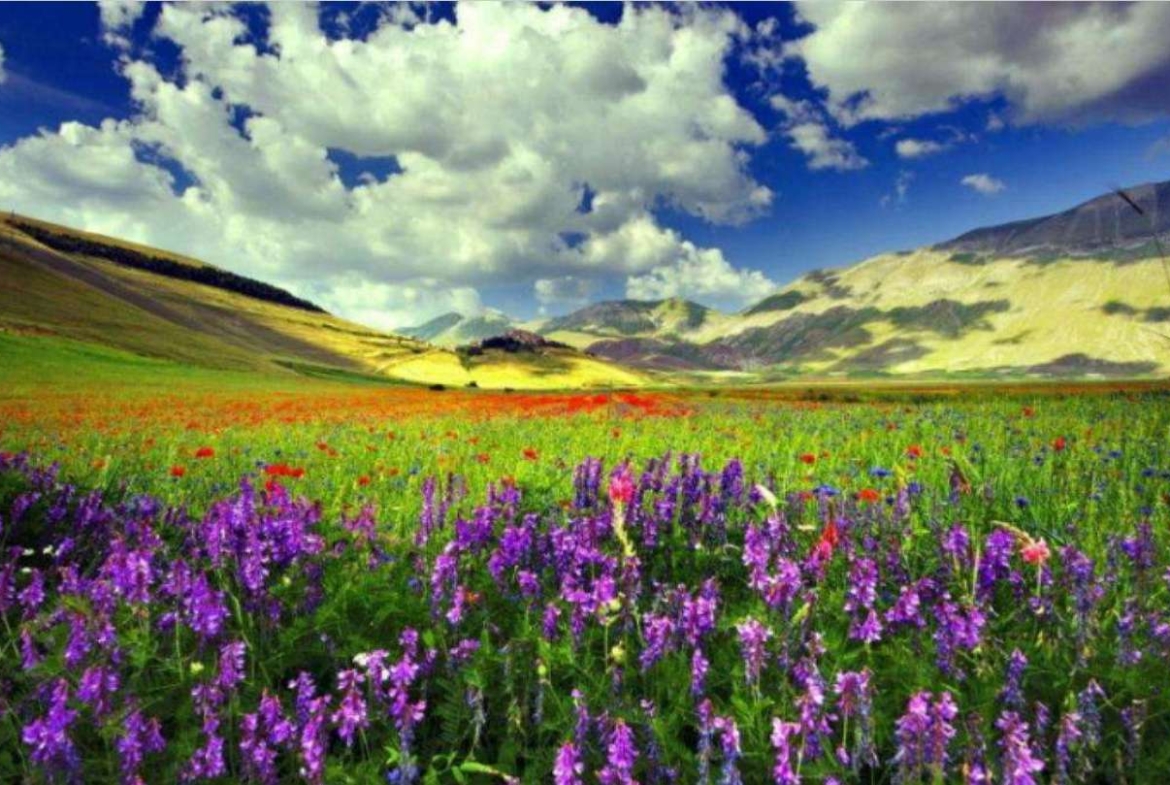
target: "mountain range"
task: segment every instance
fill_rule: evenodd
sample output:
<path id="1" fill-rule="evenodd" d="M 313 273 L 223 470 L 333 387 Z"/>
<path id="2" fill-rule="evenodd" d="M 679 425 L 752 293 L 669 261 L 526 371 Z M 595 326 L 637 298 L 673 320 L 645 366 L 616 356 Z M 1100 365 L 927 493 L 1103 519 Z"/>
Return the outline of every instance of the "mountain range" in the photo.
<path id="1" fill-rule="evenodd" d="M 710 378 L 888 375 L 971 375 L 1132 376 L 1170 371 L 1170 304 L 1170 278 L 1161 255 L 1161 243 L 1170 236 L 1170 181 L 1104 195 L 1061 213 L 975 230 L 928 248 L 882 254 L 841 269 L 812 271 L 739 313 L 723 313 L 686 300 L 639 301 L 625 300 L 596 303 L 567 315 L 526 325 L 535 332 L 623 365 L 663 372 L 690 372 Z"/>
<path id="2" fill-rule="evenodd" d="M 1160 249 L 1170 238 L 1170 183 L 1154 183 L 1099 197 L 1062 213 L 975 230 L 933 246 L 882 254 L 845 268 L 811 271 L 740 312 L 725 313 L 684 299 L 600 301 L 563 316 L 522 322 L 493 309 L 470 315 L 448 313 L 395 335 L 346 321 L 287 291 L 195 259 L 14 214 L 0 217 L 0 332 L 22 341 L 68 341 L 171 363 L 202 367 L 435 385 L 530 388 L 607 387 L 842 377 L 1154 376 L 1170 372 L 1170 275 Z"/>

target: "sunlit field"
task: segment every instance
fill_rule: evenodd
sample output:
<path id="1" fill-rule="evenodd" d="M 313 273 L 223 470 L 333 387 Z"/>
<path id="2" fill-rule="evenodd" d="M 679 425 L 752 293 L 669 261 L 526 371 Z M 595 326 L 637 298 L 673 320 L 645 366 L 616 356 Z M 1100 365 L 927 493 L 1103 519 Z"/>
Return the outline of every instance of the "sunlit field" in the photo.
<path id="1" fill-rule="evenodd" d="M 878 389 L 834 388 L 567 394 L 494 393 L 316 382 L 238 382 L 219 376 L 185 388 L 112 386 L 93 394 L 63 382 L 34 394 L 15 385 L 0 397 L 0 606 L 5 622 L 0 668 L 0 781 L 599 782 L 1154 782 L 1170 763 L 1166 673 L 1170 653 L 1170 557 L 1165 536 L 1170 500 L 1170 401 L 1157 386 Z"/>

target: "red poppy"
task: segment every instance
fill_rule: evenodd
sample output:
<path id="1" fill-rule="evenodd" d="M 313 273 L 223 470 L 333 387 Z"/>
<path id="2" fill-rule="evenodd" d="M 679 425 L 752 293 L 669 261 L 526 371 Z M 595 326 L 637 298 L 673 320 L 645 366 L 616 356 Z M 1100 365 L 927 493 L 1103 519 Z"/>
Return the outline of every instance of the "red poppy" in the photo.
<path id="1" fill-rule="evenodd" d="M 818 541 L 814 547 L 813 552 L 822 560 L 827 561 L 833 556 L 834 550 L 839 541 L 839 531 L 835 523 L 830 521 L 824 528 Z"/>
<path id="2" fill-rule="evenodd" d="M 1052 449 L 1057 452 L 1060 452 L 1065 450 L 1067 446 L 1066 438 L 1062 436 L 1058 436 L 1052 443 Z"/>
<path id="3" fill-rule="evenodd" d="M 1022 410 L 1022 415 L 1026 418 L 1030 418 L 1034 416 L 1035 412 L 1034 408 L 1029 406 L 1025 406 Z"/>
<path id="4" fill-rule="evenodd" d="M 171 477 L 180 478 L 184 476 L 186 472 L 186 468 L 181 465 L 175 465 L 171 467 L 169 472 Z"/>
<path id="5" fill-rule="evenodd" d="M 1023 559 L 1026 563 L 1039 566 L 1046 562 L 1051 555 L 1049 547 L 1043 539 L 1029 541 L 1022 545 L 1020 552 Z"/>
<path id="6" fill-rule="evenodd" d="M 357 484 L 364 487 L 369 485 L 372 479 L 367 475 L 362 475 L 357 478 Z"/>
<path id="7" fill-rule="evenodd" d="M 799 456 L 799 460 L 803 463 L 808 465 L 812 465 L 816 463 L 817 457 L 814 453 L 804 453 Z"/>
<path id="8" fill-rule="evenodd" d="M 194 456 L 197 459 L 205 459 L 214 457 L 215 451 L 212 447 L 204 446 L 199 448 L 195 451 Z"/>
<path id="9" fill-rule="evenodd" d="M 487 453 L 480 453 L 475 456 L 476 461 L 481 464 L 487 464 L 490 460 L 490 455 Z"/>
<path id="10" fill-rule="evenodd" d="M 304 469 L 300 467 L 292 467 L 285 463 L 276 463 L 265 466 L 264 473 L 271 477 L 290 477 L 295 479 L 303 477 L 305 473 Z"/>
<path id="11" fill-rule="evenodd" d="M 537 450 L 531 447 L 528 447 L 523 449 L 523 456 L 526 460 L 533 461 L 538 460 L 538 454 Z"/>
<path id="12" fill-rule="evenodd" d="M 916 444 L 912 444 L 906 448 L 906 453 L 909 458 L 917 459 L 921 457 L 923 453 L 921 446 Z"/>
<path id="13" fill-rule="evenodd" d="M 859 501 L 869 503 L 878 502 L 881 498 L 881 494 L 876 490 L 872 488 L 864 488 L 858 492 L 857 497 Z"/>

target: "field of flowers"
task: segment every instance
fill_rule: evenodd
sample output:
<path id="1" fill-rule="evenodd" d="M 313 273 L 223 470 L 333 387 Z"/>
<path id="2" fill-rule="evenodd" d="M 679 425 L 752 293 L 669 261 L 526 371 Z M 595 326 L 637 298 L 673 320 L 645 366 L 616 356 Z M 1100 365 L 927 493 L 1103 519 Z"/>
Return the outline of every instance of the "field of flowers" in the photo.
<path id="1" fill-rule="evenodd" d="M 0 782 L 21 782 L 759 783 L 836 782 L 1163 782 L 1170 765 L 1170 397 L 1159 389 L 964 391 L 871 395 L 753 391 L 572 395 L 528 395 L 321 385 L 307 390 L 0 397 Z"/>

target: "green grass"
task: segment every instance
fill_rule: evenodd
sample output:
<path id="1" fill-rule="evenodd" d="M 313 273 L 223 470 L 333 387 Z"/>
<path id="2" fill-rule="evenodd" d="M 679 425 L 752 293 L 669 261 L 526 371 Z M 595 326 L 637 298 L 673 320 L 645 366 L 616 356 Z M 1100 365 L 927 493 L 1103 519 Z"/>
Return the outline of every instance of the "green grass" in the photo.
<path id="1" fill-rule="evenodd" d="M 22 335 L 0 331 L 0 399 L 18 399 L 35 398 L 46 393 L 83 395 L 85 391 L 120 392 L 136 395 L 149 395 L 183 390 L 188 392 L 212 390 L 261 391 L 302 388 L 311 381 L 299 381 L 288 374 L 233 371 L 204 367 L 148 357 L 92 343 L 58 337 Z"/>

